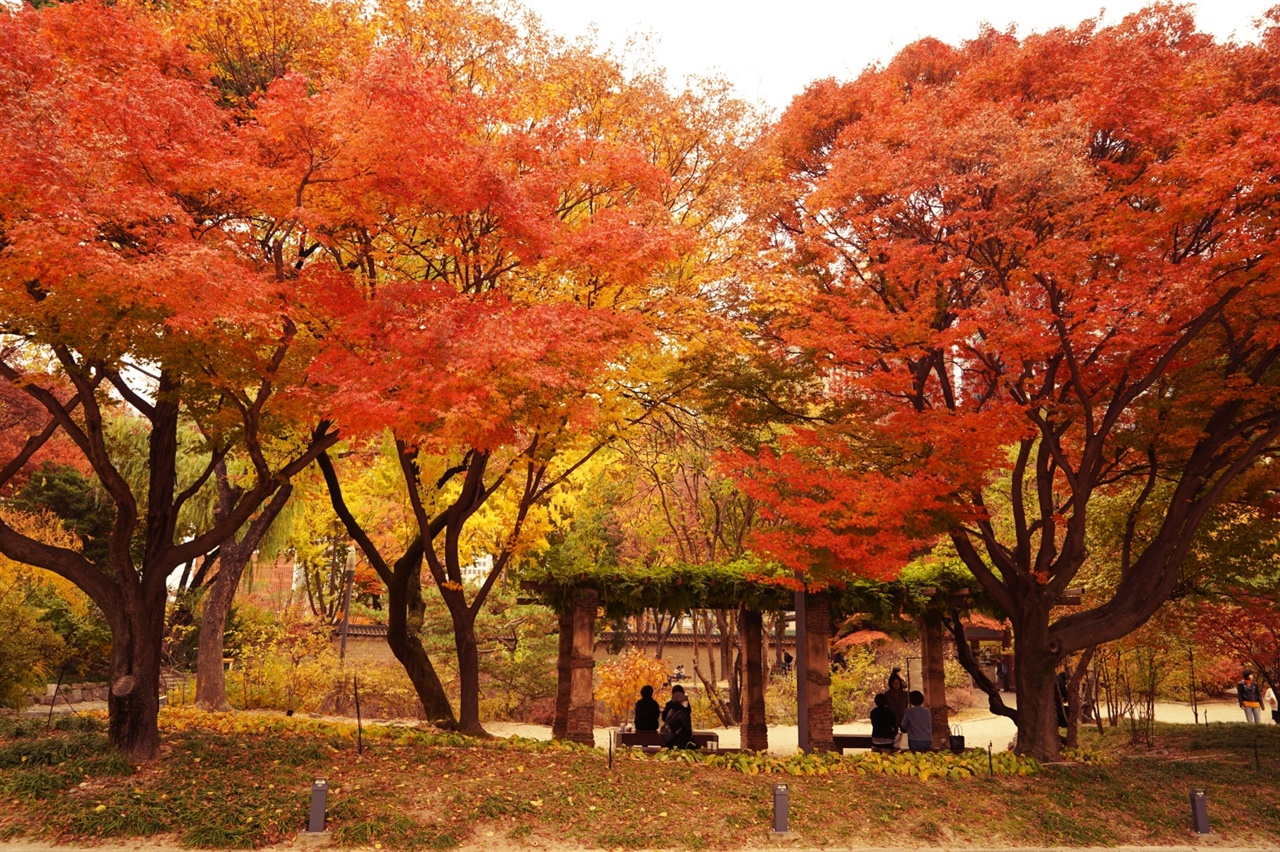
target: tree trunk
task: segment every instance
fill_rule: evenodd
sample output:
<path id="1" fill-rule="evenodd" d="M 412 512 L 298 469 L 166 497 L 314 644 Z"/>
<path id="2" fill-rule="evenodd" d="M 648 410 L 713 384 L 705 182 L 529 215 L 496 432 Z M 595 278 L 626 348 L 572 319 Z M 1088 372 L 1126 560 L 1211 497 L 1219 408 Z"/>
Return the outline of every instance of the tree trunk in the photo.
<path id="1" fill-rule="evenodd" d="M 207 710 L 230 710 L 226 695 L 223 664 L 225 629 L 233 599 L 244 571 L 265 535 L 290 498 L 292 486 L 286 482 L 249 525 L 240 541 L 229 540 L 219 548 L 218 571 L 209 582 L 203 605 L 203 612 L 197 653 L 195 701 L 198 707 Z M 228 488 L 225 464 L 217 468 L 217 484 L 220 492 Z M 219 499 L 218 509 L 227 512 L 234 501 Z"/>
<path id="2" fill-rule="evenodd" d="M 728 705 L 731 716 L 736 720 L 740 720 L 742 716 L 742 689 L 744 673 L 744 659 L 740 645 L 735 651 L 734 662 L 728 681 L 729 685 L 729 692 Z"/>
<path id="3" fill-rule="evenodd" d="M 709 614 L 703 623 L 706 631 L 706 646 L 708 663 L 711 673 L 709 680 L 703 673 L 698 662 L 698 642 L 700 614 L 696 609 L 693 614 L 694 660 L 693 668 L 695 677 L 701 684 L 710 707 L 725 728 L 737 724 L 737 719 L 733 715 L 718 691 L 715 664 L 715 649 L 710 638 L 711 620 Z"/>
<path id="4" fill-rule="evenodd" d="M 1023 606 L 1020 619 L 1014 623 L 1015 645 L 1015 668 L 1017 672 L 1017 752 L 1048 761 L 1056 760 L 1059 756 L 1061 743 L 1057 721 L 1057 702 L 1055 696 L 1055 671 L 1059 657 L 1050 649 L 1048 607 L 1042 604 Z"/>
<path id="5" fill-rule="evenodd" d="M 464 600 L 457 603 L 450 602 L 449 609 L 452 619 L 458 665 L 460 688 L 458 730 L 465 734 L 484 737 L 489 736 L 479 720 L 479 697 L 480 693 L 478 644 L 474 627 L 474 613 L 466 605 Z M 459 591 L 456 596 L 461 600 L 462 596 Z"/>
<path id="6" fill-rule="evenodd" d="M 974 681 L 975 685 L 987 695 L 989 708 L 992 713 L 1010 718 L 1017 724 L 1017 710 L 1004 704 L 999 684 L 995 684 L 988 678 L 970 648 L 964 643 L 962 619 L 958 611 L 952 610 L 943 620 L 950 631 L 956 644 L 958 661 Z M 1010 666 L 1011 657 L 1004 663 Z"/>
<path id="7" fill-rule="evenodd" d="M 666 642 L 678 622 L 679 617 L 674 615 L 664 615 L 655 607 L 652 611 L 655 627 L 655 659 L 663 659 Z"/>
<path id="8" fill-rule="evenodd" d="M 422 556 L 421 543 L 417 542 L 397 563 L 388 590 L 388 625 L 387 640 L 392 653 L 403 666 L 413 685 L 428 720 L 442 727 L 456 727 L 456 718 L 440 680 L 419 637 L 425 610 L 425 603 L 422 598 L 419 574 Z M 405 561 L 417 563 L 410 569 Z"/>
<path id="9" fill-rule="evenodd" d="M 719 645 L 720 655 L 719 670 L 725 675 L 726 679 L 730 679 L 730 672 L 733 665 L 733 652 L 736 636 L 726 610 L 718 609 L 715 613 L 716 624 L 719 632 Z"/>
<path id="10" fill-rule="evenodd" d="M 158 601 L 147 602 L 135 600 L 127 602 L 117 617 L 111 620 L 112 652 L 111 686 L 108 695 L 108 737 L 111 744 L 135 762 L 148 762 L 159 757 L 159 740 L 158 721 L 160 678 L 160 658 L 165 624 L 163 590 Z"/>
<path id="11" fill-rule="evenodd" d="M 1078 733 L 1082 707 L 1082 692 L 1081 685 L 1093 656 L 1095 647 L 1086 649 L 1073 669 L 1068 680 L 1067 701 L 1067 726 L 1066 745 L 1072 747 L 1078 747 Z"/>
<path id="12" fill-rule="evenodd" d="M 219 577 L 215 577 L 206 592 L 199 637 L 196 672 L 196 705 L 205 710 L 225 711 L 231 709 L 227 700 L 223 662 L 226 623 L 235 589 L 229 582 L 219 582 Z"/>

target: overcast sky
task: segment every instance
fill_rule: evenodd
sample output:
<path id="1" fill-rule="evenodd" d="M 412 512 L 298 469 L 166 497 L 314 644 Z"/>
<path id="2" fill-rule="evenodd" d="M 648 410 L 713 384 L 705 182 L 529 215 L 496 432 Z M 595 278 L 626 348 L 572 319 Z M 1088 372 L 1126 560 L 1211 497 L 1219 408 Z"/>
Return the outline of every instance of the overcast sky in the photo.
<path id="1" fill-rule="evenodd" d="M 984 21 L 1001 30 L 1014 23 L 1020 36 L 1078 22 L 1104 11 L 1098 0 L 877 0 L 754 0 L 644 0 L 637 2 L 605 0 L 523 0 L 553 32 L 569 37 L 581 35 L 594 23 L 602 45 L 622 46 L 632 34 L 647 33 L 655 38 L 654 55 L 676 82 L 691 74 L 721 73 L 734 82 L 741 96 L 781 110 L 809 81 L 826 77 L 849 80 L 870 63 L 885 63 L 903 46 L 928 35 L 955 44 L 974 35 Z M 1199 28 L 1222 38 L 1252 39 L 1254 21 L 1278 0 L 1218 0 L 1197 4 Z M 1114 0 L 1106 4 L 1104 20 L 1112 22 L 1149 4 L 1140 0 Z"/>

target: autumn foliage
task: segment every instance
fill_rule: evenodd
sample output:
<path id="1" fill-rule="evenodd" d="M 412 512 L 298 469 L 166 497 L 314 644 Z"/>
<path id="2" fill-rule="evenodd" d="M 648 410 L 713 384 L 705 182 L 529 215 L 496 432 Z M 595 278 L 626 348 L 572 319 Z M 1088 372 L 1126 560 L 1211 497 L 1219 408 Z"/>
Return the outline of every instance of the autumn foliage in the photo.
<path id="1" fill-rule="evenodd" d="M 300 472 L 316 459 L 336 517 L 387 591 L 389 640 L 430 716 L 480 732 L 476 615 L 503 574 L 531 554 L 556 491 L 623 444 L 683 563 L 762 555 L 815 588 L 895 576 L 912 557 L 946 542 L 1016 632 L 1021 749 L 1046 757 L 1057 753 L 1049 677 L 1067 655 L 1132 632 L 1167 599 L 1206 516 L 1280 446 L 1280 218 L 1280 27 L 1270 26 L 1257 44 L 1221 44 L 1196 31 L 1187 11 L 1161 4 L 1107 28 L 1095 21 L 1026 38 L 988 30 L 957 48 L 926 38 L 848 83 L 815 82 L 758 141 L 754 113 L 714 81 L 673 93 L 661 76 L 473 2 L 349 4 L 340 0 L 184 0 L 163 7 L 60 3 L 0 14 L 0 489 L 50 458 L 92 473 L 116 512 L 106 568 L 0 522 L 0 553 L 74 581 L 105 612 L 115 637 L 113 739 L 144 759 L 158 749 L 154 699 L 168 575 L 279 512 Z M 455 715 L 421 640 L 426 592 L 439 593 L 450 613 L 462 688 Z M 1107 595 L 1064 614 L 1059 599 L 1086 569 L 1107 574 Z M 389 511 L 349 497 L 361 471 L 375 466 Z M 1102 499 L 1117 532 L 1115 553 L 1090 552 Z M 145 435 L 145 459 L 125 459 L 115 430 Z M 462 575 L 483 554 L 493 566 L 471 587 Z M 191 504 L 218 503 L 213 522 L 191 521 Z"/>
<path id="2" fill-rule="evenodd" d="M 0 18 L 0 310 L 5 318 L 0 363 L 7 398 L 20 391 L 37 410 L 0 470 L 0 485 L 9 484 L 48 447 L 74 447 L 78 467 L 91 471 L 114 513 L 104 564 L 92 564 L 74 548 L 42 541 L 0 521 L 0 551 L 10 558 L 46 569 L 79 586 L 101 610 L 112 631 L 111 739 L 138 759 L 156 755 L 160 641 L 165 621 L 166 579 L 179 565 L 208 553 L 231 536 L 334 436 L 322 427 L 294 442 L 288 434 L 299 412 L 279 390 L 301 380 L 310 347 L 287 280 L 273 274 L 252 236 L 253 208 L 246 203 L 255 173 L 239 135 L 214 102 L 200 60 L 132 8 L 83 4 L 5 12 Z M 185 510 L 228 456 L 241 458 L 249 471 L 230 493 L 225 512 L 210 523 L 190 524 Z M 203 437 L 202 473 L 179 474 L 179 428 Z M 132 429 L 145 435 L 146 459 L 135 477 L 119 439 Z"/>
<path id="3" fill-rule="evenodd" d="M 628 649 L 599 665 L 599 682 L 595 692 L 597 699 L 604 702 L 612 717 L 625 720 L 629 717 L 640 695 L 641 688 L 647 685 L 657 691 L 668 678 L 668 666 L 663 660 L 650 658 L 643 650 Z"/>
<path id="4" fill-rule="evenodd" d="M 758 221 L 777 269 L 777 287 L 759 298 L 761 357 L 798 374 L 800 406 L 762 412 L 782 425 L 775 441 L 737 456 L 741 486 L 764 504 L 776 528 L 761 533 L 758 544 L 821 583 L 848 573 L 881 576 L 941 535 L 948 539 L 982 587 L 1013 622 L 1018 655 L 1020 747 L 1045 756 L 1057 750 L 1046 685 L 1062 655 L 1122 636 L 1146 620 L 1169 595 L 1202 518 L 1242 473 L 1274 451 L 1280 438 L 1280 322 L 1276 260 L 1280 107 L 1269 84 L 1280 34 L 1270 29 L 1258 47 L 1221 45 L 1196 30 L 1188 13 L 1161 5 L 1105 28 L 1093 22 L 1024 39 L 988 30 L 959 48 L 924 39 L 851 83 L 817 82 L 795 101 L 774 129 Z M 1111 563 L 1120 580 L 1110 598 L 1050 621 L 1052 605 L 1086 564 L 1089 523 L 1098 497 L 1123 501 L 1126 533 Z"/>

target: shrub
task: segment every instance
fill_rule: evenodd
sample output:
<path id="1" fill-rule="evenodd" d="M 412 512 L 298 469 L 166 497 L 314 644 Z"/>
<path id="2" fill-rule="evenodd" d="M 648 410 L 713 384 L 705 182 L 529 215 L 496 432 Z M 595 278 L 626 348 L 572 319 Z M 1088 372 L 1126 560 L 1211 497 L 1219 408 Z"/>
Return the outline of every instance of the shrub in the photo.
<path id="1" fill-rule="evenodd" d="M 29 603 L 26 590 L 18 579 L 5 584 L 0 580 L 0 623 L 5 627 L 0 632 L 0 706 L 18 709 L 25 705 L 30 690 L 42 687 L 48 678 L 55 674 L 65 648 L 61 639 L 42 618 L 43 611 Z"/>
<path id="2" fill-rule="evenodd" d="M 665 661 L 649 658 L 643 650 L 630 649 L 600 664 L 597 668 L 599 680 L 596 695 L 611 715 L 608 724 L 614 724 L 627 718 L 643 686 L 648 685 L 658 688 L 667 678 L 667 667 Z"/>

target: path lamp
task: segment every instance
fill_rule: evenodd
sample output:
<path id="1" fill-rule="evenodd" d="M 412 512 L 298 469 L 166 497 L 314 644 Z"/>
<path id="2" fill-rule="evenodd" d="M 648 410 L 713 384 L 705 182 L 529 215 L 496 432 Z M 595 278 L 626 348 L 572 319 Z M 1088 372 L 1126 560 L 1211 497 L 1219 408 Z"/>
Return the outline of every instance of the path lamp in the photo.
<path id="1" fill-rule="evenodd" d="M 1208 835 L 1212 833 L 1209 827 L 1205 794 L 1202 789 L 1193 789 L 1190 793 L 1190 800 L 1192 816 L 1193 834 L 1198 835 Z"/>
<path id="2" fill-rule="evenodd" d="M 788 828 L 789 818 L 789 795 L 788 784 L 775 784 L 773 788 L 773 835 L 785 835 L 790 833 Z"/>

